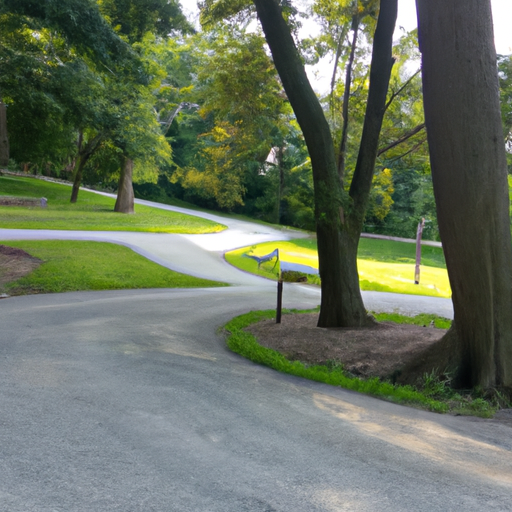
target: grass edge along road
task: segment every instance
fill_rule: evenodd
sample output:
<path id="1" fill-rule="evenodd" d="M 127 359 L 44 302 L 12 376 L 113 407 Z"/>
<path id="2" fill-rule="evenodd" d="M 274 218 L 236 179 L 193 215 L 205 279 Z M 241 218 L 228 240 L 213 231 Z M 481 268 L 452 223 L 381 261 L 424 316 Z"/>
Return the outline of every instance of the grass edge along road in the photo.
<path id="1" fill-rule="evenodd" d="M 450 298 L 451 294 L 443 253 L 441 248 L 422 245 L 422 262 L 419 286 L 414 284 L 415 261 L 416 244 L 388 240 L 361 238 L 358 253 L 358 265 L 361 290 L 432 296 Z M 258 256 L 271 253 L 274 249 L 279 248 L 280 258 L 286 261 L 318 268 L 318 258 L 315 239 L 300 239 L 289 241 L 269 242 L 241 248 L 226 253 L 225 258 L 232 265 L 247 272 L 271 279 L 277 279 L 277 267 L 274 259 L 260 265 L 253 259 L 244 255 L 247 253 Z M 315 275 L 308 275 L 308 282 L 320 285 L 320 278 Z"/>
<path id="2" fill-rule="evenodd" d="M 265 311 L 252 311 L 231 319 L 223 328 L 226 335 L 226 344 L 230 350 L 254 362 L 284 373 L 362 393 L 391 402 L 423 409 L 434 412 L 476 416 L 486 418 L 492 417 L 501 406 L 497 398 L 486 399 L 477 391 L 462 394 L 450 388 L 434 374 L 424 375 L 423 389 L 394 384 L 375 378 L 365 380 L 346 374 L 341 361 L 328 367 L 323 365 L 308 366 L 302 362 L 289 360 L 283 355 L 275 350 L 263 347 L 251 333 L 247 332 L 244 328 L 262 320 L 275 318 L 275 309 Z M 398 323 L 414 323 L 421 326 L 425 321 L 425 314 L 413 318 L 395 314 L 391 315 L 384 314 L 373 314 L 378 321 L 394 321 Z M 440 327 L 447 327 L 450 321 L 428 314 Z M 293 314 L 310 313 L 316 310 L 285 310 L 283 314 Z"/>
<path id="3" fill-rule="evenodd" d="M 203 218 L 148 206 L 135 204 L 135 214 L 126 214 L 114 212 L 115 199 L 81 189 L 76 204 L 70 203 L 71 188 L 67 185 L 34 178 L 6 175 L 0 177 L 0 195 L 21 198 L 47 198 L 48 204 L 46 208 L 21 206 L 0 206 L 0 228 L 13 229 L 40 229 L 102 231 L 125 231 L 190 234 L 214 233 L 224 230 L 226 226 Z"/>
<path id="4" fill-rule="evenodd" d="M 105 242 L 67 241 L 43 240 L 45 241 L 0 241 L 0 245 L 22 249 L 32 256 L 41 260 L 41 265 L 26 276 L 6 284 L 0 292 L 12 295 L 20 295 L 40 293 L 56 293 L 76 291 L 88 291 L 155 288 L 195 288 L 229 286 L 225 283 L 198 278 L 170 270 L 147 259 L 124 246 Z"/>

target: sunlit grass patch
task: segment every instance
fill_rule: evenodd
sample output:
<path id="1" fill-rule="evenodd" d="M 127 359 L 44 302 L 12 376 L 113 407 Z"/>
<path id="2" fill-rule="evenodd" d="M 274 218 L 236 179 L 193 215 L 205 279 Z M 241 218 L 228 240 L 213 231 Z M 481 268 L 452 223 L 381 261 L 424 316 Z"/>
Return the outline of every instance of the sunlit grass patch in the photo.
<path id="1" fill-rule="evenodd" d="M 0 176 L 0 195 L 23 197 L 48 198 L 47 208 L 30 207 L 0 206 L 0 228 L 105 231 L 125 231 L 197 234 L 218 232 L 224 230 L 225 226 L 202 218 L 143 205 L 135 205 L 135 213 L 130 215 L 114 212 L 115 199 L 84 190 L 80 191 L 77 204 L 70 204 L 71 187 L 65 185 L 32 178 L 24 178 L 8 176 Z"/>
<path id="2" fill-rule="evenodd" d="M 441 248 L 425 246 L 421 250 L 426 252 L 426 262 L 422 260 L 419 285 L 414 284 L 415 266 L 415 244 L 384 240 L 362 239 L 358 262 L 361 290 L 376 291 L 443 297 L 451 297 L 451 291 L 446 270 L 444 266 L 444 259 Z M 270 253 L 275 249 L 279 249 L 282 260 L 318 268 L 318 257 L 316 249 L 316 241 L 312 239 L 301 239 L 284 242 L 268 242 L 231 251 L 226 254 L 226 260 L 233 265 L 243 270 L 272 279 L 277 279 L 277 267 L 273 268 L 275 260 L 262 264 L 259 268 L 256 261 L 243 255 L 248 253 L 260 256 Z M 309 283 L 319 284 L 318 276 L 308 276 Z M 431 263 L 431 266 L 424 263 Z"/>

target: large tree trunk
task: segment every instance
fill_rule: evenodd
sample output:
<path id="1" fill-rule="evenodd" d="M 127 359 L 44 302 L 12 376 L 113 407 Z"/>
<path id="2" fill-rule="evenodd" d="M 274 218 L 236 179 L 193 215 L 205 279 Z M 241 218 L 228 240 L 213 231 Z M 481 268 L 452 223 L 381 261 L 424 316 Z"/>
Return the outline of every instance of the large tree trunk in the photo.
<path id="1" fill-rule="evenodd" d="M 121 162 L 121 173 L 120 177 L 117 197 L 114 209 L 114 211 L 122 213 L 127 213 L 129 214 L 134 213 L 134 194 L 132 182 L 134 161 L 133 160 L 123 155 Z"/>
<path id="2" fill-rule="evenodd" d="M 330 130 L 319 102 L 309 82 L 289 29 L 282 15 L 281 8 L 275 0 L 254 0 L 261 24 L 273 56 L 275 65 L 305 138 L 312 164 L 313 171 L 319 266 L 321 281 L 321 307 L 318 326 L 323 327 L 358 326 L 367 324 L 367 315 L 361 297 L 357 277 L 347 281 L 347 274 L 357 274 L 357 268 L 348 269 L 342 257 L 343 207 L 348 199 L 342 190 L 338 176 L 336 158 Z"/>
<path id="3" fill-rule="evenodd" d="M 8 166 L 10 153 L 9 152 L 9 144 L 7 126 L 7 119 L 6 106 L 0 97 L 0 166 L 5 168 Z"/>
<path id="4" fill-rule="evenodd" d="M 459 384 L 465 386 L 481 386 L 485 388 L 500 386 L 512 388 L 512 263 L 506 157 L 501 126 L 498 82 L 490 0 L 466 0 L 462 2 L 448 2 L 444 0 L 417 0 L 420 48 L 422 55 L 424 106 L 439 227 L 451 286 L 454 310 L 454 324 L 448 336 L 458 351 L 456 358 L 459 364 Z"/>
<path id="5" fill-rule="evenodd" d="M 268 44 L 271 50 L 275 65 L 305 138 L 312 164 L 313 171 L 319 267 L 322 286 L 321 305 L 318 327 L 365 326 L 372 322 L 365 310 L 360 291 L 357 268 L 357 248 L 365 212 L 360 209 L 366 207 L 372 179 L 380 129 L 385 108 L 387 82 L 382 80 L 380 64 L 376 65 L 376 60 L 385 59 L 384 67 L 389 68 L 388 81 L 392 65 L 391 51 L 392 37 L 397 12 L 397 0 L 383 0 L 375 37 L 374 50 L 378 50 L 372 58 L 371 80 L 375 83 L 368 99 L 369 109 L 365 123 L 358 164 L 354 176 L 356 183 L 349 196 L 342 188 L 338 174 L 336 157 L 330 130 L 319 102 L 309 82 L 288 26 L 283 18 L 279 4 L 274 0 L 253 0 Z M 382 101 L 382 86 L 385 82 L 384 97 Z M 377 103 L 380 98 L 382 103 L 380 109 Z"/>

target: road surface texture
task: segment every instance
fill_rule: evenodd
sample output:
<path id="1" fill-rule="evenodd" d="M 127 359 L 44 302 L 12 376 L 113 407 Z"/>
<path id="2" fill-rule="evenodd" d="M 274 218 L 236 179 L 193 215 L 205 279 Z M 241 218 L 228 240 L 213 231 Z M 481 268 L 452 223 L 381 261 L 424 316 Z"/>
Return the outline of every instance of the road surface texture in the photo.
<path id="1" fill-rule="evenodd" d="M 172 268 L 189 265 L 185 260 L 196 259 L 202 266 L 208 257 L 227 273 L 221 275 L 232 287 L 216 289 L 109 291 L 15 297 L 0 301 L 0 512 L 171 512 L 176 512 L 453 511 L 512 511 L 512 429 L 506 423 L 428 413 L 286 375 L 255 365 L 228 351 L 217 329 L 232 317 L 251 309 L 267 309 L 275 306 L 275 283 L 234 271 L 223 262 L 213 235 L 209 246 L 178 235 L 162 235 L 166 245 L 157 256 Z M 449 301 L 407 297 L 403 301 L 392 294 L 364 294 L 368 307 L 405 310 L 427 307 L 449 315 Z M 284 296 L 285 306 L 309 307 L 318 304 L 318 290 L 303 285 L 287 285 Z M 123 241 L 151 253 L 158 250 L 137 235 Z M 6 230 L 0 230 L 0 239 L 5 240 Z"/>

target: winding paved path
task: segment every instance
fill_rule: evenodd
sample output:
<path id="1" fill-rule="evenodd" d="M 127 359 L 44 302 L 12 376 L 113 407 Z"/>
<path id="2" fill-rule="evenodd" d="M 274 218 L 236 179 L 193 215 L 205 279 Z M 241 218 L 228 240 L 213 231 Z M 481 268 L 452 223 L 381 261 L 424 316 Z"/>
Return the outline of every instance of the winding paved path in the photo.
<path id="1" fill-rule="evenodd" d="M 488 420 L 437 415 L 391 404 L 347 391 L 284 375 L 251 363 L 228 351 L 216 329 L 237 313 L 275 306 L 275 284 L 237 271 L 224 264 L 220 250 L 238 243 L 252 230 L 255 237 L 283 236 L 257 226 L 241 226 L 234 242 L 229 241 L 229 234 L 197 236 L 112 234 L 114 240 L 133 247 L 174 269 L 196 268 L 196 275 L 209 276 L 210 269 L 235 286 L 218 289 L 112 291 L 16 297 L 0 301 L 0 512 L 149 511 L 237 512 L 392 511 L 512 511 L 512 430 L 507 424 Z M 285 286 L 285 306 L 311 306 L 318 303 L 318 292 L 309 286 Z M 365 300 L 386 309 L 424 307 L 409 296 L 402 305 L 393 294 L 365 294 Z M 429 306 L 445 315 L 446 301 L 428 301 Z M 86 237 L 107 237 L 111 234 L 88 233 Z M 10 234 L 0 229 L 0 240 Z M 58 238 L 74 236 L 59 231 Z"/>

